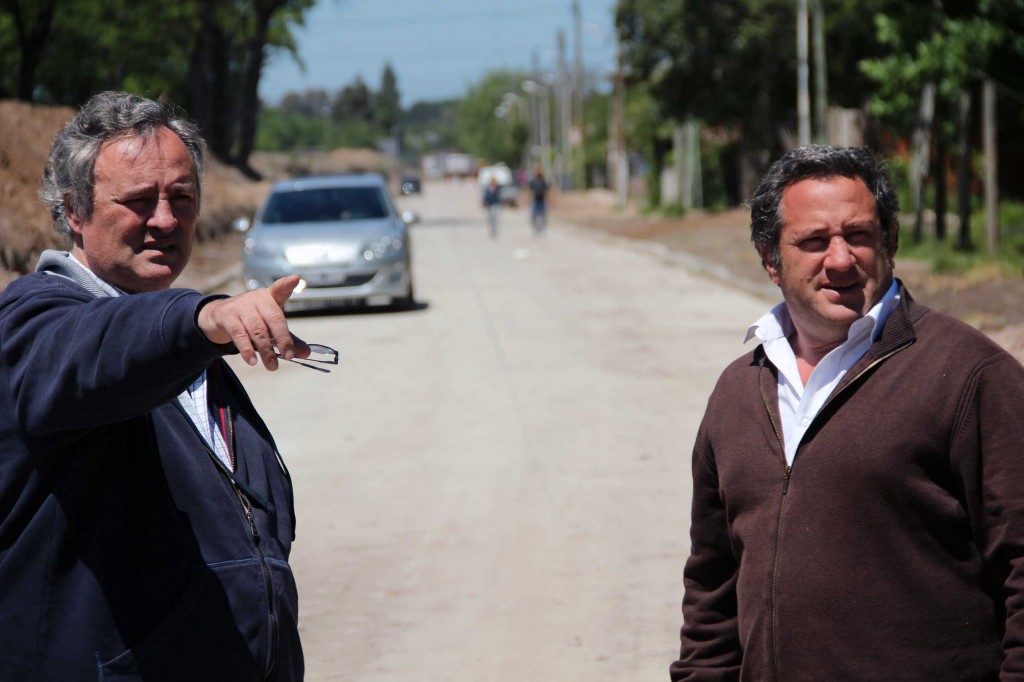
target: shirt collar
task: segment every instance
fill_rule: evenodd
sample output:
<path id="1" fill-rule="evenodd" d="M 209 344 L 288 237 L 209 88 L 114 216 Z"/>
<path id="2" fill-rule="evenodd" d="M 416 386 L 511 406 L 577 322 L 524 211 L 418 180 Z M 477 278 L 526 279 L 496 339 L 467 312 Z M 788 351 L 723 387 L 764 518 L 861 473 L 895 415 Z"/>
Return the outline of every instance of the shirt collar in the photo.
<path id="1" fill-rule="evenodd" d="M 81 262 L 72 253 L 68 260 L 76 266 L 81 268 L 85 272 L 111 297 L 115 297 L 127 294 L 124 291 L 105 281 L 88 268 L 88 266 Z"/>
<path id="2" fill-rule="evenodd" d="M 900 299 L 898 281 L 894 277 L 891 285 L 881 299 L 870 309 L 866 315 L 852 324 L 848 333 L 847 341 L 870 334 L 872 341 L 877 340 L 889 316 L 895 308 Z M 782 301 L 749 327 L 744 338 L 744 344 L 756 336 L 763 343 L 782 338 L 788 338 L 795 329 L 786 303 Z"/>

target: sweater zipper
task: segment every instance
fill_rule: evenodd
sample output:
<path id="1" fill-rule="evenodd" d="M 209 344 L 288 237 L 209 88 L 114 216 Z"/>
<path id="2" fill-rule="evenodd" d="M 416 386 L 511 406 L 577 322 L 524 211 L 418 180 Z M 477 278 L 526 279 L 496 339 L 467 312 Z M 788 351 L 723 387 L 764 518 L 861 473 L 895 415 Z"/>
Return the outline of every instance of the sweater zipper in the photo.
<path id="1" fill-rule="evenodd" d="M 877 358 L 859 372 L 844 386 L 838 391 L 827 399 L 818 412 L 819 415 L 838 396 L 846 392 L 847 389 L 859 380 L 862 376 L 882 362 L 890 358 L 910 346 L 914 342 L 910 341 Z"/>
<path id="2" fill-rule="evenodd" d="M 778 582 L 779 566 L 781 559 L 781 550 L 784 514 L 787 502 L 788 487 L 792 470 L 792 466 L 786 465 L 784 483 L 779 509 L 777 523 L 777 530 L 772 570 L 771 593 L 771 622 L 772 656 L 776 682 L 781 682 L 780 648 L 778 634 Z"/>
<path id="3" fill-rule="evenodd" d="M 778 635 L 778 576 L 781 553 L 783 522 L 787 501 L 788 489 L 793 467 L 787 463 L 784 474 L 784 481 L 777 521 L 777 529 L 772 568 L 771 587 L 771 620 L 770 624 L 772 659 L 776 682 L 782 682 L 780 646 Z M 818 415 L 839 395 L 843 393 L 869 371 L 881 363 L 908 347 L 913 342 L 907 342 L 873 361 L 850 380 L 846 385 L 827 400 L 818 411 Z M 785 457 L 785 448 L 781 433 L 768 402 L 760 372 L 759 373 L 759 385 L 763 401 L 773 430 Z"/>
<path id="4" fill-rule="evenodd" d="M 777 529 L 773 556 L 770 595 L 770 628 L 772 663 L 776 681 L 781 682 L 780 645 L 779 647 L 777 614 L 778 606 L 778 577 L 781 552 L 783 522 L 787 502 L 788 488 L 793 467 L 787 463 L 784 470 L 784 479 L 777 520 Z M 765 392 L 761 373 L 759 371 L 759 386 L 764 406 L 770 422 L 785 459 L 785 448 L 782 434 L 774 415 Z"/>

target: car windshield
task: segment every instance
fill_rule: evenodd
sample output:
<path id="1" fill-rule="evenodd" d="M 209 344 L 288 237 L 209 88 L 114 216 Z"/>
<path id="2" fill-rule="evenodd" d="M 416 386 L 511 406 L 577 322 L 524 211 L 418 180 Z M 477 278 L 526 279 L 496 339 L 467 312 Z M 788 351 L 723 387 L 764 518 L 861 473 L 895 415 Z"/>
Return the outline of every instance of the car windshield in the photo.
<path id="1" fill-rule="evenodd" d="M 373 187 L 332 187 L 276 192 L 272 194 L 263 215 L 262 220 L 264 224 L 340 221 L 385 218 L 388 214 L 387 205 L 380 189 Z"/>

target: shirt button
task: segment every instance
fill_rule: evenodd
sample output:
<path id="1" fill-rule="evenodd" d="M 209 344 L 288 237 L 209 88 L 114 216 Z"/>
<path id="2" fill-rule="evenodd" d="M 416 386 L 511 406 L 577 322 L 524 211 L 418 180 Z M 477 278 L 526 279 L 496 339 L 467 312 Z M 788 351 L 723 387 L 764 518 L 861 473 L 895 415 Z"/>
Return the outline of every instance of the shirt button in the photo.
<path id="1" fill-rule="evenodd" d="M 805 427 L 808 426 L 810 419 L 808 416 L 804 416 L 801 420 L 801 425 Z"/>

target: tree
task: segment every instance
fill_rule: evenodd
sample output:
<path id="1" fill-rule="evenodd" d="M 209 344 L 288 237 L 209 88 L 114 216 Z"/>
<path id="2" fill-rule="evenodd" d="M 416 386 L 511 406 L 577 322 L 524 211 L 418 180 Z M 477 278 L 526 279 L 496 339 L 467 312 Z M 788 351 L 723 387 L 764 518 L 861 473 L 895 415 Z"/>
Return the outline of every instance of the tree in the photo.
<path id="1" fill-rule="evenodd" d="M 190 27 L 192 7 L 182 4 L 147 1 L 115 0 L 99 3 L 92 0 L 58 0 L 47 39 L 34 73 L 34 83 L 28 97 L 30 101 L 78 106 L 96 91 L 111 89 L 129 90 L 147 96 L 181 103 L 180 88 L 185 60 L 192 38 Z M 161 50 L 154 50 L 151 35 L 152 25 L 163 25 Z"/>
<path id="2" fill-rule="evenodd" d="M 915 124 L 923 93 L 935 92 L 934 121 L 931 132 L 934 139 L 934 169 L 931 174 L 935 188 L 935 235 L 940 239 L 945 239 L 947 149 L 954 147 L 960 156 L 959 191 L 960 230 L 957 242 L 959 248 L 970 248 L 970 200 L 971 136 L 969 132 L 971 93 L 979 74 L 993 67 L 992 58 L 1009 38 L 1001 17 L 993 16 L 1013 3 L 1024 9 L 1020 0 L 998 0 L 975 2 L 946 2 L 934 0 L 929 4 L 904 8 L 903 12 L 876 16 L 879 39 L 888 50 L 884 56 L 862 61 L 861 68 L 877 85 L 870 103 L 871 110 L 896 130 L 906 136 Z M 922 211 L 919 203 L 914 233 L 915 241 L 922 238 Z M 1018 52 L 1016 62 L 1019 69 L 1023 52 Z"/>
<path id="3" fill-rule="evenodd" d="M 631 86 L 644 88 L 654 100 L 663 117 L 680 123 L 692 117 L 716 128 L 725 127 L 737 132 L 744 186 L 738 193 L 747 197 L 769 161 L 790 146 L 796 125 L 796 80 L 795 3 L 791 0 L 681 0 L 675 3 L 658 0 L 619 0 L 616 10 L 616 25 Z M 872 25 L 873 9 L 889 0 L 821 0 L 826 3 L 829 82 L 828 93 L 856 106 L 867 96 L 873 83 L 856 70 L 857 59 L 877 54 Z M 651 154 L 660 144 L 649 148 Z M 656 166 L 658 159 L 649 159 Z"/>
<path id="4" fill-rule="evenodd" d="M 320 88 L 311 88 L 301 93 L 289 92 L 283 97 L 277 109 L 283 115 L 300 115 L 315 118 L 320 118 L 330 113 L 333 99 L 327 90 Z"/>
<path id="5" fill-rule="evenodd" d="M 383 132 L 390 135 L 400 119 L 402 111 L 400 101 L 400 95 L 395 74 L 389 62 L 384 68 L 381 79 L 380 88 L 374 101 L 374 117 Z"/>
<path id="6" fill-rule="evenodd" d="M 196 35 L 188 62 L 188 100 L 190 113 L 203 130 L 211 150 L 224 160 L 235 165 L 251 177 L 259 177 L 249 164 L 249 158 L 254 147 L 260 108 L 258 86 L 268 55 L 278 48 L 296 53 L 291 28 L 302 23 L 305 12 L 313 6 L 315 0 L 192 0 Z"/>
<path id="7" fill-rule="evenodd" d="M 267 57 L 280 50 L 296 53 L 292 30 L 316 0 L 183 0 L 171 3 L 151 0 L 0 0 L 0 94 L 12 92 L 22 99 L 78 106 L 98 90 L 122 89 L 181 105 L 199 125 L 213 154 L 255 176 L 247 162 L 253 146 L 259 109 L 258 85 Z M 5 54 L 8 45 L 18 48 L 17 60 Z"/>
<path id="8" fill-rule="evenodd" d="M 19 99 L 31 101 L 35 86 L 36 70 L 42 58 L 44 48 L 49 36 L 57 0 L 0 0 L 0 11 L 9 15 L 13 24 L 19 55 L 15 93 Z"/>
<path id="9" fill-rule="evenodd" d="M 526 138 L 528 113 L 521 110 L 519 100 L 510 100 L 516 102 L 505 117 L 496 117 L 496 111 L 506 99 L 506 95 L 516 96 L 526 76 L 523 72 L 499 70 L 487 73 L 476 83 L 470 86 L 458 105 L 456 119 L 459 146 L 465 151 L 485 158 L 493 162 L 504 162 L 511 166 L 518 166 L 522 158 L 523 142 Z"/>
<path id="10" fill-rule="evenodd" d="M 404 112 L 400 124 L 403 131 L 403 151 L 405 155 L 415 158 L 427 152 L 457 147 L 457 126 L 456 119 L 458 102 L 454 100 L 441 100 L 443 101 L 416 102 Z"/>
<path id="11" fill-rule="evenodd" d="M 361 77 L 356 76 L 352 82 L 339 91 L 333 101 L 331 114 L 333 119 L 338 122 L 349 120 L 372 121 L 374 117 L 373 112 L 373 99 L 371 91 Z"/>

